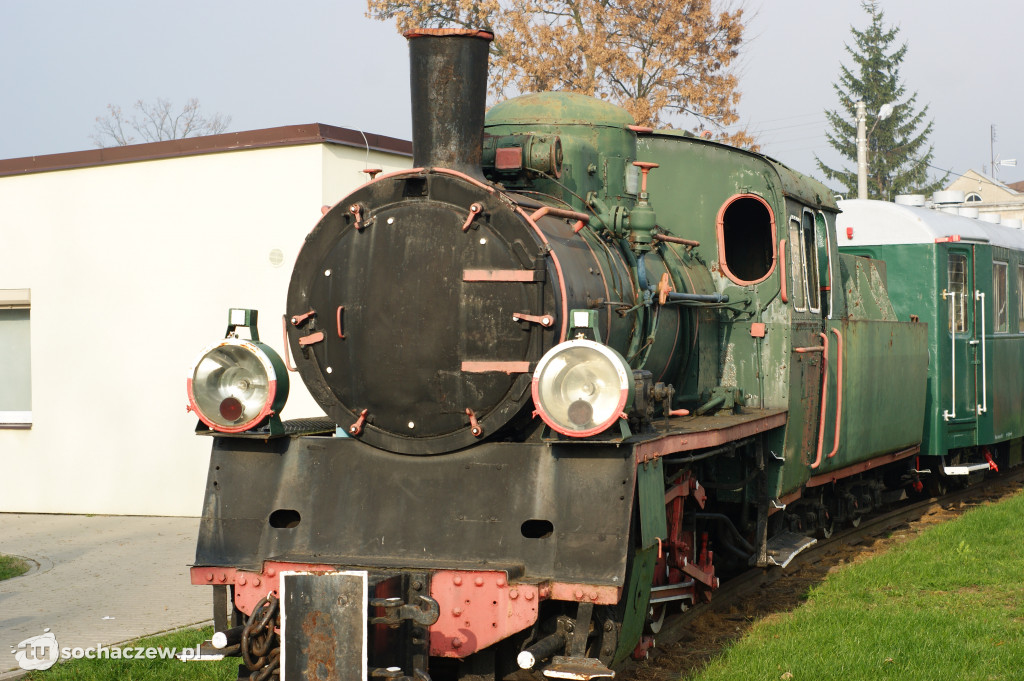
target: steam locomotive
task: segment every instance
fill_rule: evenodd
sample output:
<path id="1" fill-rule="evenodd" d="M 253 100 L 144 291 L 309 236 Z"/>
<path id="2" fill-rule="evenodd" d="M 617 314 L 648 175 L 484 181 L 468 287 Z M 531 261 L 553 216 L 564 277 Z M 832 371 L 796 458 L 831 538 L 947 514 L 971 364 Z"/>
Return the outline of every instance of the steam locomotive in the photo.
<path id="1" fill-rule="evenodd" d="M 410 33 L 414 169 L 377 176 L 326 212 L 298 254 L 287 297 L 285 358 L 258 340 L 254 311 L 232 310 L 227 336 L 205 350 L 188 374 L 189 405 L 214 443 L 192 582 L 214 586 L 216 648 L 242 657 L 239 679 L 500 679 L 522 669 L 556 679 L 613 677 L 612 667 L 650 645 L 669 609 L 709 600 L 722 577 L 753 566 L 783 565 L 821 534 L 964 467 L 978 472 L 979 440 L 962 439 L 921 452 L 926 412 L 933 409 L 929 357 L 942 328 L 893 307 L 879 253 L 842 253 L 836 229 L 837 205 L 826 187 L 771 159 L 682 132 L 644 129 L 616 105 L 556 91 L 511 99 L 484 113 L 490 32 L 422 28 Z M 292 362 L 328 419 L 280 421 Z"/>

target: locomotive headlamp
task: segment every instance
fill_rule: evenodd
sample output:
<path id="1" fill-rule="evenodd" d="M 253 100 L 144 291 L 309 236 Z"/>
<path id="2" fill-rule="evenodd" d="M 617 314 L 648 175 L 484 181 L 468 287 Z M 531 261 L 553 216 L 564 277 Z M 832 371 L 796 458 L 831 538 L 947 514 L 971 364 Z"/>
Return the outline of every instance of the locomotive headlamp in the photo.
<path id="1" fill-rule="evenodd" d="M 233 332 L 235 318 L 230 317 L 228 337 L 206 348 L 194 364 L 187 378 L 189 407 L 207 427 L 219 432 L 240 433 L 258 426 L 269 417 L 276 417 L 287 399 L 289 388 L 288 376 L 281 359 L 273 349 L 259 341 L 254 326 L 249 327 L 254 340 L 239 339 Z"/>
<path id="2" fill-rule="evenodd" d="M 616 423 L 623 415 L 632 397 L 632 371 L 624 358 L 612 348 L 592 340 L 578 339 L 559 344 L 546 353 L 541 359 L 533 376 L 532 387 L 533 398 L 539 414 L 546 424 L 559 433 L 575 437 L 586 437 L 600 433 Z"/>

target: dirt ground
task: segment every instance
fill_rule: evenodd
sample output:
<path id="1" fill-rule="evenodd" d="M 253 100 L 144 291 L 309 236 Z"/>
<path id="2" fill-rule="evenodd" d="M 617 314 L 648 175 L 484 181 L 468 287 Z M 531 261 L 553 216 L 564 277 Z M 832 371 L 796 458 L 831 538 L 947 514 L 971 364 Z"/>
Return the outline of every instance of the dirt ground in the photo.
<path id="1" fill-rule="evenodd" d="M 623 681 L 675 681 L 688 678 L 721 652 L 732 642 L 742 637 L 754 622 L 773 614 L 790 611 L 802 604 L 809 589 L 822 581 L 831 573 L 842 569 L 847 565 L 867 560 L 915 537 L 930 526 L 955 518 L 972 507 L 997 501 L 1020 491 L 1024 483 L 1013 482 L 980 492 L 969 500 L 948 508 L 934 508 L 919 519 L 905 523 L 881 535 L 832 544 L 823 554 L 804 564 L 788 568 L 780 579 L 763 587 L 737 604 L 724 604 L 701 615 L 685 632 L 679 641 L 657 649 L 651 658 L 616 676 Z"/>

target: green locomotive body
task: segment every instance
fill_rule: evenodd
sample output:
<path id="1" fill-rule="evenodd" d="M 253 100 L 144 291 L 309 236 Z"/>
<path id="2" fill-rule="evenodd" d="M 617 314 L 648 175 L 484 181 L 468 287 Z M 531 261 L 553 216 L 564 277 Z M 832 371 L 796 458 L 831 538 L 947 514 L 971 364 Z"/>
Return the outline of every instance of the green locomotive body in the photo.
<path id="1" fill-rule="evenodd" d="M 217 343 L 198 361 L 189 379 L 190 403 L 214 441 L 193 582 L 217 587 L 217 629 L 227 629 L 227 602 L 242 638 L 243 676 L 273 677 L 279 664 L 289 678 L 502 678 L 515 666 L 560 678 L 597 678 L 631 654 L 642 655 L 669 608 L 710 599 L 721 575 L 787 561 L 823 533 L 921 485 L 917 460 L 926 411 L 930 320 L 911 321 L 890 303 L 883 262 L 838 252 L 835 204 L 824 186 L 769 158 L 685 133 L 638 128 L 626 112 L 603 101 L 565 93 L 526 95 L 482 113 L 488 32 L 414 31 L 414 169 L 378 177 L 338 202 L 309 234 L 295 265 L 288 297 L 286 357 L 326 412 L 327 422 L 279 423 L 275 393 L 278 367 L 266 345 L 242 344 L 259 358 L 242 364 Z M 255 427 L 236 425 L 242 414 L 268 415 Z M 229 336 L 255 319 L 233 313 Z"/>

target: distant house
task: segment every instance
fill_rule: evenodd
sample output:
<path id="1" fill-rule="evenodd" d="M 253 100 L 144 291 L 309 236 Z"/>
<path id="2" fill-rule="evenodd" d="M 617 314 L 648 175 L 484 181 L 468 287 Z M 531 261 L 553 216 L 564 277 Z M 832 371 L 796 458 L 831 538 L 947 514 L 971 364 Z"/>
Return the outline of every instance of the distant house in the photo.
<path id="1" fill-rule="evenodd" d="M 410 142 L 321 124 L 311 124 L 45 156 L 0 160 L 0 469 L 0 512 L 88 513 L 142 515 L 198 515 L 202 507 L 211 439 L 193 434 L 196 418 L 186 412 L 185 374 L 204 347 L 224 337 L 230 307 L 258 308 L 261 339 L 282 353 L 282 320 L 292 265 L 307 233 L 321 217 L 321 206 L 334 204 L 368 179 L 367 169 L 400 170 L 411 166 Z M 294 373 L 285 419 L 323 414 Z"/>
<path id="2" fill-rule="evenodd" d="M 977 208 L 980 214 L 999 214 L 1002 219 L 1024 219 L 1024 181 L 1008 185 L 988 176 L 973 170 L 968 170 L 965 174 L 959 177 L 948 186 L 947 190 L 964 192 L 965 197 L 964 206 Z"/>

